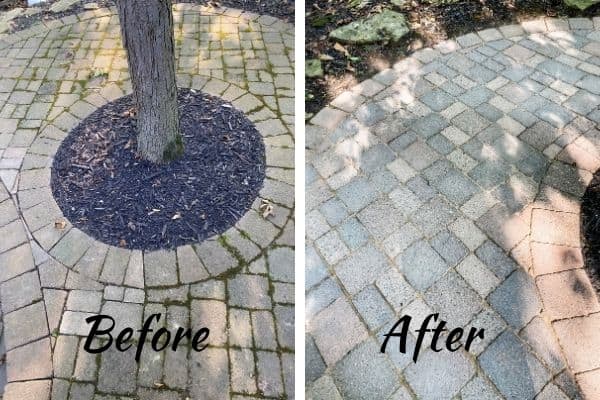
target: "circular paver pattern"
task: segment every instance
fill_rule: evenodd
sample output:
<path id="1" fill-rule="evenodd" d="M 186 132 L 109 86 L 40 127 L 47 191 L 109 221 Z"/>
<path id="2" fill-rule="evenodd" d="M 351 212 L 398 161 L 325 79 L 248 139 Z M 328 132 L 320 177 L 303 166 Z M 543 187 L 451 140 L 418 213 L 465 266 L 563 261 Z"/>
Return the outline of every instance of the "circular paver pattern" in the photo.
<path id="1" fill-rule="evenodd" d="M 593 173 L 600 165 L 600 132 L 596 127 L 600 119 L 600 19 L 540 19 L 469 34 L 417 52 L 339 96 L 311 120 L 307 128 L 307 363 L 308 393 L 315 398 L 391 398 L 449 399 L 516 398 L 598 398 L 600 371 L 600 305 L 582 265 L 578 204 Z M 417 363 L 411 361 L 415 338 L 409 338 L 407 355 L 399 353 L 397 339 L 391 339 L 385 355 L 377 353 L 384 335 L 401 315 L 412 315 L 412 334 L 429 313 L 438 313 L 450 329 L 457 327 L 485 328 L 485 337 L 469 350 L 432 352 L 427 337 Z"/>
<path id="2" fill-rule="evenodd" d="M 188 244 L 201 243 L 205 239 L 221 233 L 235 224 L 248 210 L 257 197 L 265 179 L 265 149 L 262 137 L 243 113 L 219 98 L 181 88 L 178 95 L 181 135 L 184 151 L 181 157 L 165 165 L 142 161 L 136 154 L 137 144 L 136 122 L 130 115 L 133 104 L 133 96 L 125 96 L 102 107 L 91 114 L 69 133 L 53 157 L 51 187 L 54 198 L 67 219 L 78 228 L 103 243 L 125 248 L 145 250 L 169 249 Z"/>
<path id="3" fill-rule="evenodd" d="M 174 9 L 178 85 L 220 97 L 245 113 L 264 139 L 266 158 L 266 180 L 253 206 L 232 228 L 201 243 L 181 246 L 173 250 L 143 251 L 125 249 L 100 243 L 71 225 L 62 214 L 50 192 L 50 169 L 54 154 L 69 131 L 95 110 L 131 92 L 125 53 L 120 44 L 120 31 L 116 9 L 99 9 L 46 22 L 17 33 L 0 36 L 0 177 L 4 183 L 0 192 L 0 236 L 1 295 L 6 348 L 7 383 L 4 400 L 19 399 L 26 393 L 36 399 L 94 398 L 189 399 L 204 398 L 225 399 L 245 395 L 261 398 L 293 398 L 294 265 L 293 138 L 293 27 L 277 19 L 231 9 L 217 9 L 178 3 Z M 139 364 L 135 362 L 135 345 L 123 354 L 113 348 L 95 356 L 82 350 L 89 327 L 83 319 L 101 312 L 116 319 L 115 333 L 127 326 L 137 329 L 150 314 L 161 313 L 159 325 L 174 331 L 179 327 L 210 327 L 209 347 L 198 354 L 185 344 L 176 351 L 153 352 L 145 345 Z M 265 202 L 274 208 L 268 216 L 261 206 Z"/>

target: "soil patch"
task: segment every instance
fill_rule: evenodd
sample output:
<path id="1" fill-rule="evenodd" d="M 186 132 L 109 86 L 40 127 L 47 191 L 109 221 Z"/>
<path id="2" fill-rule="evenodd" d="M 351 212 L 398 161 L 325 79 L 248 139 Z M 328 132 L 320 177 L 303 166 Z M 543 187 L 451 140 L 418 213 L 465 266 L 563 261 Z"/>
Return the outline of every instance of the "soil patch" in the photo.
<path id="1" fill-rule="evenodd" d="M 5 11 L 13 9 L 19 7 L 26 7 L 27 5 L 27 0 L 0 0 L 0 11 Z"/>
<path id="2" fill-rule="evenodd" d="M 432 5 L 422 0 L 407 0 L 403 7 L 393 7 L 387 2 L 359 0 L 308 0 L 306 4 L 306 45 L 305 58 L 310 59 L 326 58 L 323 62 L 324 78 L 307 79 L 305 96 L 307 116 L 318 111 L 324 107 L 339 94 L 378 72 L 391 66 L 400 59 L 421 48 L 428 47 L 447 39 L 477 30 L 504 25 L 539 16 L 567 17 L 582 16 L 594 16 L 599 14 L 600 5 L 592 6 L 584 12 L 565 6 L 562 0 L 466 0 L 451 4 Z M 405 13 L 411 25 L 412 33 L 397 43 L 381 43 L 369 45 L 347 45 L 341 46 L 328 38 L 328 33 L 340 26 L 381 11 L 385 8 L 392 8 L 397 11 Z"/>
<path id="3" fill-rule="evenodd" d="M 600 170 L 597 170 L 582 199 L 581 212 L 581 233 L 584 245 L 584 251 L 583 251 L 585 267 L 592 284 L 600 296 Z"/>
<path id="4" fill-rule="evenodd" d="M 248 210 L 258 195 L 265 177 L 265 148 L 261 135 L 243 113 L 219 98 L 187 89 L 180 89 L 178 95 L 181 129 L 185 147 L 184 157 L 165 165 L 157 165 L 140 159 L 136 154 L 136 121 L 132 95 L 125 96 L 98 109 L 71 131 L 58 150 L 52 167 L 51 184 L 53 195 L 66 218 L 75 226 L 98 240 L 111 245 L 134 249 L 153 250 L 200 242 L 233 226 Z"/>

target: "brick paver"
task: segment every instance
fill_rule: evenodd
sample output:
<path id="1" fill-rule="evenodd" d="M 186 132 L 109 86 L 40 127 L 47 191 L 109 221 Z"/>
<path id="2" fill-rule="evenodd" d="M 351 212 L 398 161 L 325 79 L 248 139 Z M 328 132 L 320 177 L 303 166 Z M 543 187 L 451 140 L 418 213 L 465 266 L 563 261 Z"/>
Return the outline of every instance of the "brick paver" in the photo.
<path id="1" fill-rule="evenodd" d="M 579 201 L 600 162 L 596 126 L 600 121 L 598 89 L 600 62 L 597 57 L 599 23 L 595 20 L 546 18 L 469 34 L 414 53 L 342 95 L 313 117 L 307 127 L 307 357 L 310 361 L 307 392 L 314 399 L 364 399 L 377 398 L 488 399 L 579 398 L 594 399 L 599 396 L 598 375 L 598 298 L 584 270 L 580 236 Z M 374 336 L 380 342 L 389 326 L 403 314 L 411 315 L 416 324 L 435 311 L 452 325 L 485 328 L 485 339 L 472 345 L 471 354 L 425 352 L 414 365 L 394 348 L 382 359 L 374 349 L 368 364 L 362 359 Z M 367 377 L 351 372 L 351 368 L 368 368 Z M 361 389 L 377 385 L 376 392 Z"/>
<path id="2" fill-rule="evenodd" d="M 232 9 L 176 4 L 174 12 L 178 85 L 220 96 L 245 112 L 265 138 L 267 167 L 265 185 L 251 210 L 234 226 L 221 235 L 199 244 L 154 253 L 113 248 L 88 237 L 65 220 L 53 199 L 49 186 L 51 159 L 70 129 L 99 107 L 132 91 L 115 8 L 101 8 L 35 25 L 17 33 L 0 35 L 0 285 L 3 326 L 5 330 L 7 384 L 3 399 L 174 399 L 293 398 L 294 322 L 294 172 L 293 168 L 294 124 L 293 26 L 277 19 Z M 101 312 L 114 317 L 116 329 L 140 329 L 143 320 L 157 312 L 163 316 L 152 328 L 210 328 L 207 350 L 196 354 L 188 342 L 175 351 L 152 352 L 146 342 L 139 364 L 134 359 L 137 344 L 124 353 L 111 349 L 97 356 L 82 349 L 90 327 L 83 320 Z M 262 217 L 261 198 L 273 205 L 274 215 Z"/>

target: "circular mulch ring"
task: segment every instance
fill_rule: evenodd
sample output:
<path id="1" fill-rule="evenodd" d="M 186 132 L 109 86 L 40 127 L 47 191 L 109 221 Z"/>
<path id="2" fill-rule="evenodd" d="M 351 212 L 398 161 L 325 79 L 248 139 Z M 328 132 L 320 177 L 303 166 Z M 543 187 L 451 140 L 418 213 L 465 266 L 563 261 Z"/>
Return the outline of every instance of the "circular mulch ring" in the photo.
<path id="1" fill-rule="evenodd" d="M 248 210 L 258 195 L 265 177 L 265 148 L 261 135 L 243 113 L 220 98 L 187 89 L 179 89 L 178 97 L 181 131 L 184 140 L 185 150 L 183 157 L 166 165 L 157 165 L 136 157 L 136 130 L 132 95 L 125 96 L 98 109 L 71 131 L 58 150 L 52 167 L 51 186 L 54 197 L 66 218 L 76 227 L 98 240 L 108 244 L 132 249 L 151 250 L 171 248 L 186 244 L 200 242 L 233 226 Z"/>
<path id="2" fill-rule="evenodd" d="M 583 253 L 585 267 L 592 283 L 597 292 L 600 294 L 600 169 L 595 173 L 582 198 L 581 211 L 581 234 L 583 239 L 584 249 Z"/>

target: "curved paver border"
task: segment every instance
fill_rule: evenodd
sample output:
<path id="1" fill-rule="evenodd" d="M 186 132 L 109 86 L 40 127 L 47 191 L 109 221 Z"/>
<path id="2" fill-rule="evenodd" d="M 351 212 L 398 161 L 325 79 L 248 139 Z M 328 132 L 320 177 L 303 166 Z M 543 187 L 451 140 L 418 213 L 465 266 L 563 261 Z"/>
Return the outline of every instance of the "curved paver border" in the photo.
<path id="1" fill-rule="evenodd" d="M 361 396 L 343 363 L 367 363 L 362 354 L 369 342 L 367 334 L 379 341 L 384 329 L 373 332 L 374 310 L 413 313 L 420 318 L 432 309 L 418 297 L 407 306 L 416 291 L 424 294 L 431 283 L 423 283 L 424 289 L 410 287 L 421 283 L 414 277 L 383 275 L 373 284 L 381 291 L 357 292 L 379 275 L 355 269 L 364 262 L 380 263 L 375 247 L 367 243 L 368 255 L 352 253 L 366 234 L 368 243 L 384 241 L 380 248 L 402 268 L 398 257 L 419 235 L 419 222 L 408 223 L 397 232 L 387 232 L 386 226 L 394 224 L 393 213 L 368 190 L 390 193 L 396 181 L 401 188 L 394 201 L 414 214 L 424 201 L 419 196 L 441 177 L 423 176 L 417 160 L 401 150 L 412 142 L 397 145 L 398 159 L 385 149 L 399 135 L 412 129 L 402 123 L 438 113 L 449 120 L 480 104 L 488 104 L 489 97 L 478 104 L 465 106 L 453 97 L 438 93 L 422 102 L 424 95 L 464 77 L 460 66 L 454 66 L 459 73 L 453 77 L 444 74 L 445 62 L 454 55 L 479 66 L 477 58 L 488 61 L 487 68 L 492 69 L 495 55 L 511 47 L 515 75 L 484 80 L 481 84 L 468 79 L 457 82 L 463 89 L 484 88 L 493 92 L 512 82 L 520 82 L 518 66 L 535 67 L 548 58 L 557 58 L 565 68 L 576 65 L 581 76 L 557 80 L 547 96 L 567 99 L 584 86 L 573 86 L 586 73 L 594 96 L 599 89 L 600 61 L 597 57 L 600 18 L 540 19 L 467 34 L 415 53 L 342 94 L 313 117 L 307 127 L 309 188 L 307 192 L 308 276 L 307 328 L 315 337 L 308 345 L 317 367 L 322 355 L 327 373 L 312 386 L 313 395 L 340 390 L 342 395 Z M 442 214 L 430 213 L 431 218 L 441 217 L 440 223 L 473 254 L 461 262 L 462 277 L 489 302 L 499 302 L 510 293 L 522 296 L 523 315 L 538 316 L 535 304 L 537 295 L 542 318 L 520 322 L 517 331 L 545 363 L 550 350 L 564 354 L 569 370 L 575 374 L 583 396 L 594 398 L 600 395 L 592 381 L 600 378 L 600 356 L 582 350 L 600 345 L 600 307 L 597 296 L 583 270 L 579 234 L 579 199 L 600 163 L 600 153 L 594 125 L 600 120 L 598 96 L 590 109 L 579 103 L 586 117 L 562 125 L 561 115 L 546 115 L 546 121 L 564 128 L 564 135 L 538 150 L 548 159 L 546 168 L 531 180 L 522 171 L 513 182 L 524 204 L 512 212 L 486 190 L 466 198 L 449 187 L 443 188 L 457 200 L 447 200 L 463 216 L 447 227 Z M 511 365 L 500 363 L 505 351 L 521 352 L 512 336 L 503 334 L 480 360 L 497 389 L 478 375 L 463 388 L 462 394 L 481 395 L 481 391 L 509 396 L 513 385 L 528 386 L 532 381 L 537 395 L 567 397 L 553 384 L 541 384 L 536 371 L 530 383 L 520 382 L 518 376 L 501 377 Z M 474 256 L 485 257 L 481 243 L 494 242 L 534 278 L 526 278 L 515 272 L 503 282 L 510 271 L 492 273 Z M 495 92 L 494 105 L 500 113 L 496 121 L 515 152 L 519 151 L 513 139 L 532 126 L 509 116 L 512 105 Z M 352 327 L 351 344 L 335 351 L 326 349 L 331 343 L 323 329 L 339 313 Z M 415 366 L 405 369 L 406 363 L 389 356 L 411 389 L 424 396 L 428 389 L 419 386 L 426 371 Z M 440 157 L 465 175 L 481 161 L 450 149 Z M 458 130 L 445 132 L 457 149 L 480 132 L 469 135 Z M 472 376 L 462 359 L 450 361 L 441 356 L 420 363 L 455 363 L 455 367 Z M 375 204 L 382 210 L 388 209 L 385 225 L 362 207 Z M 562 372 L 554 380 L 570 396 L 578 396 Z M 344 207 L 364 214 L 340 227 Z M 487 323 L 495 336 L 494 316 L 481 314 L 470 323 Z M 440 278 L 440 287 L 468 294 L 456 280 L 452 285 Z M 570 33 L 588 38 L 588 53 L 571 44 L 579 40 Z M 516 44 L 527 37 L 540 45 L 540 52 Z M 369 366 L 385 373 L 390 361 L 378 360 Z M 367 177 L 383 165 L 383 170 L 370 188 Z M 376 384 L 392 391 L 399 387 L 384 380 Z M 429 153 L 416 147 L 411 149 L 424 161 Z M 385 231 L 383 238 L 368 230 L 378 226 Z M 352 205 L 349 193 L 364 197 Z M 560 348 L 550 344 L 553 336 L 559 340 Z M 465 119 L 464 129 L 478 121 Z M 426 246 L 414 250 L 421 253 L 433 248 Z M 526 351 L 509 357 L 528 357 Z M 402 383 L 396 395 L 407 390 Z M 361 230 L 353 237 L 347 230 Z M 412 183 L 411 192 L 404 184 Z M 494 260 L 487 258 L 487 268 Z M 344 295 L 330 305 L 337 295 Z M 435 264 L 436 255 L 428 261 Z M 361 317 L 369 328 L 361 325 Z M 501 72 L 507 65 L 498 65 Z"/>

